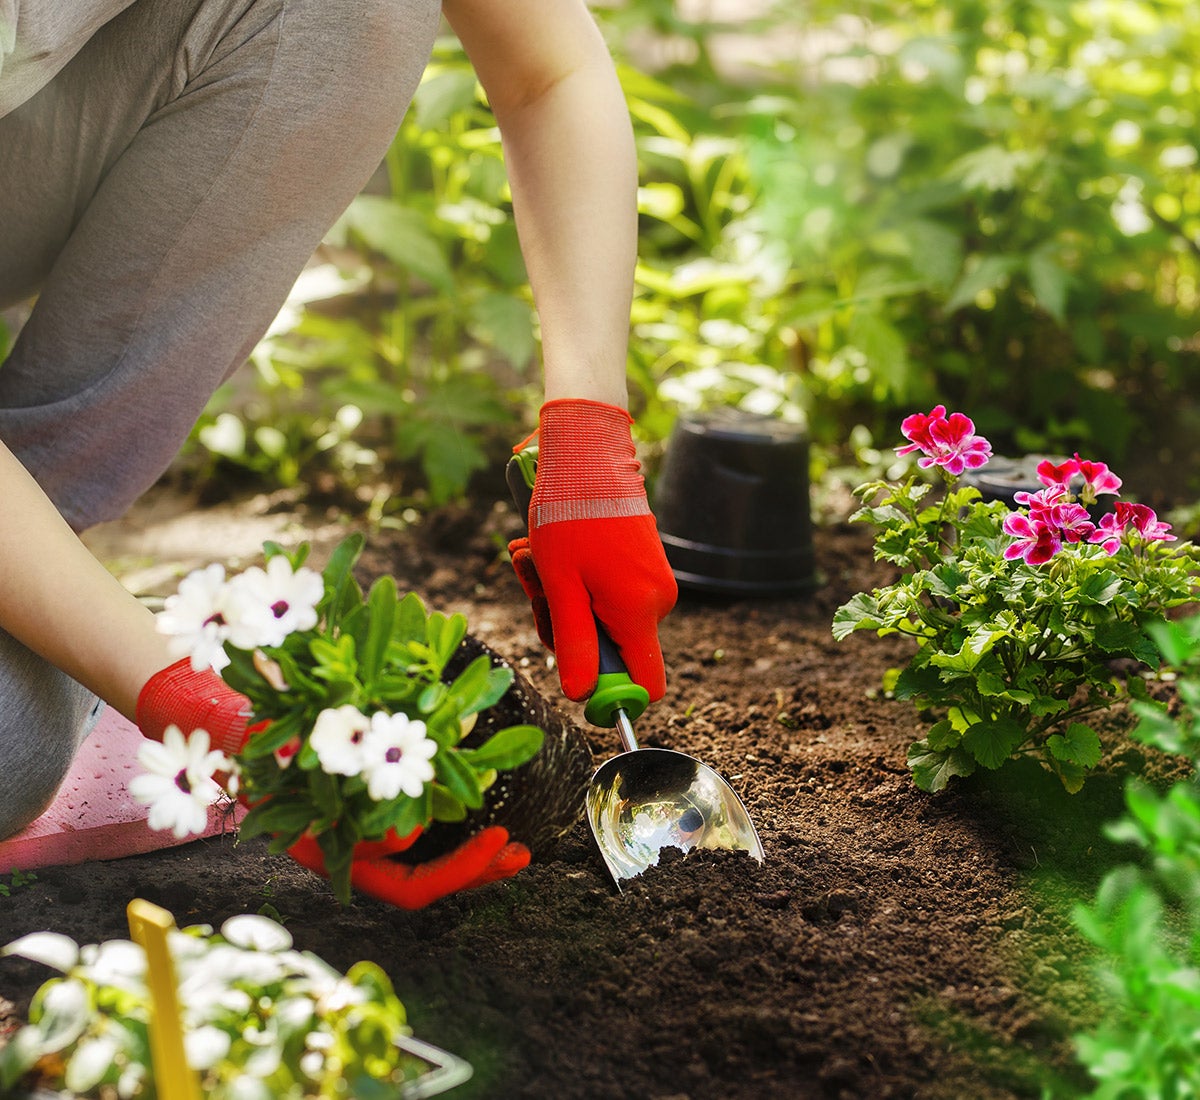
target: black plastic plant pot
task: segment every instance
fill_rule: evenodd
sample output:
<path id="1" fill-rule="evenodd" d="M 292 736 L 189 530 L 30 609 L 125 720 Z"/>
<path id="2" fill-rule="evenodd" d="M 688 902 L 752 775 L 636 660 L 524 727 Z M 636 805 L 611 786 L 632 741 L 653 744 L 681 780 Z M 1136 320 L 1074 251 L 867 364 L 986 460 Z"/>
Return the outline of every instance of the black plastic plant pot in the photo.
<path id="1" fill-rule="evenodd" d="M 679 586 L 724 595 L 764 596 L 804 591 L 814 585 L 808 434 L 802 426 L 726 407 L 702 413 L 682 414 L 669 438 L 655 493 L 655 512 L 667 557 Z"/>

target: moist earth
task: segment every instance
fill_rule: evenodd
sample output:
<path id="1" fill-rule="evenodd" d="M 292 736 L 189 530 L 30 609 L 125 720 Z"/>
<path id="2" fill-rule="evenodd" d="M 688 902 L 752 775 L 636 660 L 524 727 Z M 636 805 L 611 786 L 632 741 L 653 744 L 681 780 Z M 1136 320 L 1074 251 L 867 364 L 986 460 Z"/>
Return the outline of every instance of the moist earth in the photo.
<path id="1" fill-rule="evenodd" d="M 324 882 L 255 840 L 239 843 L 234 833 L 139 857 L 40 870 L 35 881 L 0 898 L 0 942 L 47 928 L 87 943 L 126 935 L 125 906 L 136 895 L 170 909 L 179 924 L 218 924 L 234 913 L 264 911 L 284 921 L 296 942 L 341 969 L 368 958 L 389 972 L 418 1037 L 468 1059 L 475 1075 L 454 1097 L 683 1100 L 786 1098 L 995 1098 L 1069 1095 L 1088 1086 L 1073 1056 L 1072 1035 L 1093 1022 L 1098 994 L 1088 947 L 1074 930 L 1069 913 L 1120 855 L 1102 838 L 1101 824 L 1119 815 L 1124 778 L 1147 762 L 1122 736 L 1123 715 L 1113 713 L 1109 756 L 1079 794 L 1070 795 L 1037 768 L 1014 766 L 961 781 L 936 796 L 916 789 L 905 764 L 906 748 L 927 726 L 911 704 L 889 698 L 881 686 L 885 672 L 907 660 L 908 642 L 862 633 L 837 644 L 829 627 L 839 604 L 890 579 L 872 557 L 869 529 L 835 520 L 814 530 L 817 584 L 805 594 L 739 600 L 685 591 L 661 631 L 670 676 L 667 695 L 636 722 L 640 743 L 689 753 L 719 771 L 742 796 L 767 853 L 761 866 L 744 853 L 667 851 L 659 865 L 615 890 L 580 815 L 516 878 L 447 898 L 423 911 L 403 912 L 361 895 L 342 908 Z M 510 508 L 444 509 L 412 527 L 371 530 L 358 573 L 364 584 L 387 571 L 438 611 L 465 613 L 472 635 L 509 661 L 597 765 L 619 750 L 614 731 L 588 728 L 578 707 L 564 699 L 502 548 L 520 527 Z M 237 543 L 222 526 L 276 535 L 278 515 L 314 541 L 314 562 L 342 528 L 336 517 L 262 497 L 236 510 L 191 520 L 214 560 Z M 0 959 L 0 1037 L 20 1023 L 47 970 L 22 959 Z M 136 523 L 124 554 L 163 552 Z M 512 833 L 535 830 L 539 799 L 528 799 Z"/>

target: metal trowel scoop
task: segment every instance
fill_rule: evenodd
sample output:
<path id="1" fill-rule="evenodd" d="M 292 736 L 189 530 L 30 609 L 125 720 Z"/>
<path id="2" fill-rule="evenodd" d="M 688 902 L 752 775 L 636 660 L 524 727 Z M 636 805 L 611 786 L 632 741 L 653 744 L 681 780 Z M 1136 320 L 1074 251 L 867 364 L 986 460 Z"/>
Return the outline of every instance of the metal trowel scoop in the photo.
<path id="1" fill-rule="evenodd" d="M 746 851 L 760 863 L 765 853 L 747 809 L 731 786 L 714 769 L 679 751 L 638 747 L 632 723 L 642 714 L 649 702 L 648 692 L 630 678 L 614 644 L 597 621 L 599 664 L 598 685 L 584 707 L 587 720 L 598 727 L 616 727 L 625 752 L 606 761 L 594 774 L 586 795 L 586 816 L 595 841 L 616 886 L 657 864 L 662 851 L 671 847 L 686 852 L 698 848 Z M 506 478 L 523 517 L 527 512 L 534 475 L 534 459 L 527 449 L 510 461 Z"/>

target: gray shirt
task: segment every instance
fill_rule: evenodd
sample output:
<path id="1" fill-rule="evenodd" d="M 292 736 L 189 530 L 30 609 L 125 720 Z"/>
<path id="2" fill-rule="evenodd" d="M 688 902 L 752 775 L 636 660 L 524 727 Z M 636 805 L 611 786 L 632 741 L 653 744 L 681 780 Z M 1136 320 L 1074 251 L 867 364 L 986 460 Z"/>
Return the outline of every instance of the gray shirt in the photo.
<path id="1" fill-rule="evenodd" d="M 6 115 L 35 94 L 52 79 L 99 28 L 136 0 L 0 0 L 0 117 Z"/>

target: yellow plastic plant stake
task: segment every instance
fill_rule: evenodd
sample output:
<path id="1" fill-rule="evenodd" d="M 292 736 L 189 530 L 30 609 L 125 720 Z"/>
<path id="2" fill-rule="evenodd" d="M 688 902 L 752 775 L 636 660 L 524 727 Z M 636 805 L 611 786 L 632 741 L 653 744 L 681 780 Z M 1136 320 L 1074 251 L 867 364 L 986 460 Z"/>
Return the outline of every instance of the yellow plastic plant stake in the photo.
<path id="1" fill-rule="evenodd" d="M 174 968 L 168 946 L 168 934 L 175 924 L 169 912 L 143 899 L 134 898 L 126 908 L 131 937 L 144 948 L 147 960 L 147 982 L 150 993 L 152 1010 L 149 1031 L 154 1079 L 159 1100 L 201 1100 L 198 1082 L 186 1063 Z"/>

